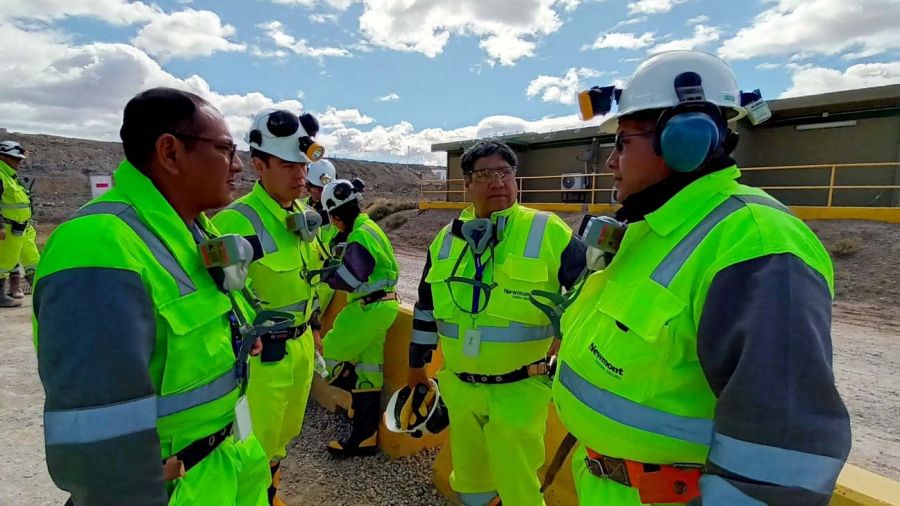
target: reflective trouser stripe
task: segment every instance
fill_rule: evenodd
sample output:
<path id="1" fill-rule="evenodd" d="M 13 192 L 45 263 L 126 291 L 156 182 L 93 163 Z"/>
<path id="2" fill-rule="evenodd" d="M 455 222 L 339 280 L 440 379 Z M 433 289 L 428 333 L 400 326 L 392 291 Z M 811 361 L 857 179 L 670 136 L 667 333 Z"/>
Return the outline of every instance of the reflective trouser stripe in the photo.
<path id="1" fill-rule="evenodd" d="M 80 217 L 104 214 L 114 215 L 126 223 L 145 244 L 157 261 L 175 281 L 178 287 L 180 295 L 184 296 L 197 290 L 190 278 L 172 253 L 165 245 L 141 220 L 134 208 L 128 204 L 119 202 L 98 202 L 83 207 L 76 213 L 76 217 Z"/>

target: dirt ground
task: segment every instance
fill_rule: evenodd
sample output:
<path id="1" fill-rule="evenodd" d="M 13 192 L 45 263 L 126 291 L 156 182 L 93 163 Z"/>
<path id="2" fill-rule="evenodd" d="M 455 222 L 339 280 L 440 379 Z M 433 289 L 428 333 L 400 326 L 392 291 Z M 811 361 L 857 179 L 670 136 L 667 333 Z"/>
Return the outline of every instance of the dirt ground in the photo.
<path id="1" fill-rule="evenodd" d="M 837 300 L 835 304 L 833 332 L 835 374 L 840 392 L 850 411 L 853 431 L 853 446 L 849 462 L 900 481 L 900 419 L 896 415 L 900 406 L 900 293 L 896 273 L 897 258 L 900 251 L 900 226 L 881 223 L 847 221 L 810 223 L 835 258 Z M 31 338 L 30 305 L 29 300 L 23 308 L 0 312 L 0 370 L 0 466 L 0 505 L 62 504 L 65 497 L 51 482 L 44 463 L 41 411 L 43 400 Z M 295 445 L 293 469 L 285 474 L 289 505 L 347 503 L 347 492 L 367 499 L 361 503 L 393 504 L 376 487 L 365 486 L 344 475 L 351 471 L 356 477 L 361 470 L 354 467 L 321 462 L 326 456 L 316 450 L 327 432 L 317 429 L 307 431 Z M 408 222 L 390 232 L 401 266 L 400 292 L 405 302 L 412 303 L 424 262 L 424 249 L 439 229 L 457 215 L 456 211 L 406 211 Z M 378 466 L 397 466 L 402 465 L 382 458 Z M 566 216 L 568 222 L 576 224 L 580 216 Z M 338 480 L 342 487 L 331 487 L 328 480 Z M 322 418 L 313 412 L 311 419 Z"/>

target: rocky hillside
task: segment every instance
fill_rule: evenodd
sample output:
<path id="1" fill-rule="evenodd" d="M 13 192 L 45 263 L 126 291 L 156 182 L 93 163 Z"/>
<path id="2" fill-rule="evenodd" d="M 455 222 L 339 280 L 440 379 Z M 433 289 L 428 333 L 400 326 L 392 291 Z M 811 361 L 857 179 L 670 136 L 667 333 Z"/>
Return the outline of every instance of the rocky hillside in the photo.
<path id="1" fill-rule="evenodd" d="M 12 139 L 19 142 L 30 152 L 21 173 L 35 178 L 36 219 L 42 222 L 59 223 L 90 199 L 89 175 L 110 174 L 124 157 L 119 142 L 106 142 L 42 135 L 20 134 L 0 129 L 0 140 Z M 358 177 L 366 182 L 366 195 L 368 202 L 380 197 L 396 199 L 416 199 L 418 195 L 419 180 L 437 177 L 432 171 L 440 168 L 436 167 L 332 158 L 340 176 L 345 178 Z M 248 152 L 240 152 L 245 167 L 241 189 L 242 193 L 249 190 L 255 178 L 250 166 Z"/>

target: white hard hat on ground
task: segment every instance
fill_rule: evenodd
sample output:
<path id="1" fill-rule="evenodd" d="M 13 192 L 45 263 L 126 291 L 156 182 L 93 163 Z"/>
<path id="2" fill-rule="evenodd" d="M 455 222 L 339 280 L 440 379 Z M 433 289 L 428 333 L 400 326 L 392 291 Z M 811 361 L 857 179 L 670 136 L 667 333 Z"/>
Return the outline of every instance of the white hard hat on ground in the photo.
<path id="1" fill-rule="evenodd" d="M 444 430 L 449 424 L 449 418 L 446 407 L 441 396 L 438 383 L 431 378 L 428 385 L 420 384 L 413 388 L 406 386 L 396 391 L 391 397 L 384 414 L 385 427 L 392 432 L 399 433 L 408 433 L 417 437 L 427 434 L 436 434 Z"/>

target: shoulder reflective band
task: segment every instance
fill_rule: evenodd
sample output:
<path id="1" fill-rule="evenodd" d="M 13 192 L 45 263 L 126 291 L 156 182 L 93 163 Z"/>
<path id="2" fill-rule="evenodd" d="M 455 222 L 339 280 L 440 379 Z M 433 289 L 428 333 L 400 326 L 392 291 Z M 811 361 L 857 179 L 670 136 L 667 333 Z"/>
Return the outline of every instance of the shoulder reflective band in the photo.
<path id="1" fill-rule="evenodd" d="M 174 278 L 179 290 L 179 294 L 183 296 L 196 291 L 194 284 L 171 252 L 159 238 L 141 221 L 133 207 L 128 204 L 120 202 L 98 202 L 81 208 L 76 214 L 75 218 L 93 215 L 107 214 L 116 216 L 128 225 L 145 244 L 159 264 Z"/>
<path id="2" fill-rule="evenodd" d="M 567 363 L 562 362 L 558 374 L 558 379 L 565 388 L 583 404 L 595 412 L 628 427 L 702 445 L 710 445 L 713 438 L 713 420 L 679 416 L 640 404 L 596 386 L 577 374 Z"/>
<path id="3" fill-rule="evenodd" d="M 237 211 L 245 217 L 250 223 L 254 230 L 255 235 L 259 238 L 262 248 L 266 254 L 277 252 L 278 249 L 273 237 L 263 225 L 261 220 L 255 209 L 248 205 L 243 203 L 238 203 L 231 206 L 230 209 Z"/>
<path id="4" fill-rule="evenodd" d="M 477 327 L 481 334 L 481 342 L 504 342 L 509 343 L 535 341 L 551 338 L 555 335 L 552 325 L 544 326 L 528 326 L 513 322 L 511 322 L 509 327 Z M 459 339 L 459 326 L 453 323 L 449 323 L 438 320 L 437 323 L 439 334 L 445 338 L 454 339 Z"/>
<path id="5" fill-rule="evenodd" d="M 373 237 L 383 250 L 384 249 L 386 253 L 388 249 L 387 243 L 386 245 L 384 239 L 369 223 L 364 223 L 361 228 L 363 229 Z"/>
<path id="6" fill-rule="evenodd" d="M 535 214 L 532 221 L 524 251 L 525 258 L 539 258 L 540 251 L 549 217 L 547 213 L 540 212 Z"/>
<path id="7" fill-rule="evenodd" d="M 667 288 L 691 255 L 715 226 L 732 214 L 750 204 L 756 204 L 765 206 L 785 212 L 790 213 L 789 209 L 773 199 L 765 197 L 752 195 L 743 195 L 739 196 L 731 196 L 711 212 L 674 247 L 654 271 L 650 278 Z"/>
<path id="8" fill-rule="evenodd" d="M 437 259 L 440 260 L 449 259 L 451 253 L 453 236 L 448 229 L 443 238 Z"/>

